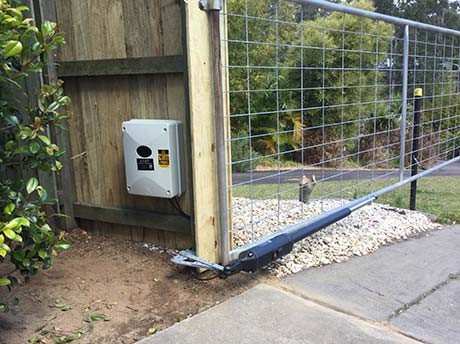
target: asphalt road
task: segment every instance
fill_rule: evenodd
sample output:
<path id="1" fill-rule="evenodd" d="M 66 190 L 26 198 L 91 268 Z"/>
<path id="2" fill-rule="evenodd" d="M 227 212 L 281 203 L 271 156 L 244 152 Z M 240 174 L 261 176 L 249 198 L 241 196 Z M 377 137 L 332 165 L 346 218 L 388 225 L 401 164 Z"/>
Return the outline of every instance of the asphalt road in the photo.
<path id="1" fill-rule="evenodd" d="M 317 169 L 304 169 L 303 174 L 309 177 L 313 174 L 316 176 L 316 179 L 322 179 L 326 181 L 353 180 L 357 180 L 377 178 L 395 178 L 399 176 L 399 170 L 344 170 L 342 175 L 340 170 L 315 168 Z M 294 169 L 296 170 L 282 170 L 279 174 L 277 170 L 245 172 L 232 173 L 232 177 L 233 185 L 244 183 L 253 180 L 253 184 L 267 184 L 290 183 L 298 183 L 302 175 L 302 170 Z M 457 162 L 433 173 L 431 176 L 460 176 L 460 163 Z M 405 175 L 409 176 L 410 172 L 406 171 Z"/>

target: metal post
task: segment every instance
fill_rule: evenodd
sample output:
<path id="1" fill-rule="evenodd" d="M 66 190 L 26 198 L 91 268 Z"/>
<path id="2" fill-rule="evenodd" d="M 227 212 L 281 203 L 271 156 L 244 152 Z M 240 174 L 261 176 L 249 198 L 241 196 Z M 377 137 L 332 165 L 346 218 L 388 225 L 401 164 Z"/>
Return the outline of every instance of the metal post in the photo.
<path id="1" fill-rule="evenodd" d="M 228 215 L 227 184 L 226 150 L 225 131 L 225 122 L 224 117 L 222 71 L 221 44 L 220 21 L 220 6 L 214 2 L 214 6 L 207 7 L 203 8 L 209 12 L 211 24 L 211 47 L 213 76 L 213 84 L 215 119 L 216 153 L 218 190 L 219 200 L 219 230 L 220 228 L 219 239 L 220 242 L 219 251 L 220 260 L 223 265 L 229 263 L 230 240 Z"/>
<path id="2" fill-rule="evenodd" d="M 400 173 L 399 177 L 401 182 L 404 178 L 405 156 L 406 152 L 405 148 L 406 140 L 406 133 L 407 111 L 407 99 L 408 77 L 408 69 L 409 47 L 409 27 L 407 24 L 404 28 L 404 35 L 403 58 L 403 69 L 402 92 L 402 108 L 400 130 Z"/>
<path id="3" fill-rule="evenodd" d="M 58 226 L 66 229 L 71 229 L 77 227 L 77 224 L 74 212 L 75 192 L 75 180 L 74 176 L 73 163 L 71 159 L 71 149 L 69 131 L 56 127 L 51 133 L 49 128 L 47 128 L 47 135 L 54 137 L 58 146 L 66 152 L 60 159 L 63 164 L 62 170 L 52 175 L 53 190 L 57 201 L 56 209 L 58 214 L 64 214 L 67 216 L 58 218 Z M 52 0 L 36 0 L 32 1 L 38 28 L 44 20 L 48 20 L 53 22 L 57 22 L 56 1 Z M 44 69 L 43 80 L 47 83 L 57 83 L 58 79 L 56 63 L 57 57 L 52 53 L 48 54 Z M 68 126 L 68 121 L 64 120 L 66 128 Z"/>
<path id="4" fill-rule="evenodd" d="M 422 100 L 423 92 L 423 88 L 416 88 L 414 92 L 414 116 L 413 133 L 412 142 L 411 173 L 411 177 L 417 175 L 418 171 L 418 159 L 419 143 L 420 121 L 420 115 Z M 417 178 L 411 182 L 410 193 L 410 209 L 415 211 L 416 207 L 416 200 L 417 182 Z"/>

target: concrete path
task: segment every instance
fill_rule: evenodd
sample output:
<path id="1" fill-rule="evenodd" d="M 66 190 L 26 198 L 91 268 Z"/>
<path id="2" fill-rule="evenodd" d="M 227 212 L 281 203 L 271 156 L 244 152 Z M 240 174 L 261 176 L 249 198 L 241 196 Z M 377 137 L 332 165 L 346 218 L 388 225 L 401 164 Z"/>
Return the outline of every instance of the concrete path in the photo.
<path id="1" fill-rule="evenodd" d="M 140 342 L 144 344 L 169 343 L 315 343 L 460 343 L 460 226 L 452 226 L 436 232 L 383 248 L 373 254 L 363 257 L 356 257 L 347 263 L 330 265 L 319 269 L 311 269 L 288 277 L 272 286 L 261 284 L 245 293 L 223 303 Z"/>

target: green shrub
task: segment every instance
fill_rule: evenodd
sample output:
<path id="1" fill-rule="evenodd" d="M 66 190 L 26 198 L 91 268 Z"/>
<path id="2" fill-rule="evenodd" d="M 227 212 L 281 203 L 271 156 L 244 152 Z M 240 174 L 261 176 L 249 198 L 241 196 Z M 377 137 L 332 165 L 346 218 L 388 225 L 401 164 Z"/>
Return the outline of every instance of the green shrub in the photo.
<path id="1" fill-rule="evenodd" d="M 26 280 L 41 268 L 48 269 L 52 264 L 52 257 L 58 248 L 65 249 L 70 245 L 50 227 L 49 221 L 50 215 L 45 210 L 45 204 L 51 202 L 44 187 L 39 183 L 37 176 L 39 171 L 52 173 L 62 168 L 59 158 L 64 152 L 47 135 L 51 127 L 58 126 L 67 114 L 67 107 L 70 101 L 63 93 L 61 83 L 45 85 L 30 96 L 23 91 L 23 86 L 33 74 L 41 73 L 46 62 L 47 55 L 64 42 L 63 36 L 56 31 L 56 24 L 46 21 L 39 27 L 34 26 L 32 18 L 27 18 L 28 8 L 13 0 L 0 0 L 0 229 L 0 271 L 5 271 L 7 266 L 14 266 L 14 271 L 0 275 L 0 286 L 12 287 L 17 281 L 18 271 Z M 22 179 L 23 172 L 28 175 L 27 181 Z M 0 303 L 0 311 L 6 307 Z"/>

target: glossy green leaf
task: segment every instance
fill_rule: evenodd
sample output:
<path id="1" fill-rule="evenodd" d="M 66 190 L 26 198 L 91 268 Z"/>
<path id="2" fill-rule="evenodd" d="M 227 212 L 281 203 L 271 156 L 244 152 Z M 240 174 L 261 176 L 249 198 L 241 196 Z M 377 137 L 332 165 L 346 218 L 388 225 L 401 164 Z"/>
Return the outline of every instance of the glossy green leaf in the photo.
<path id="1" fill-rule="evenodd" d="M 34 177 L 32 177 L 27 181 L 26 188 L 28 194 L 30 194 L 36 190 L 36 189 L 39 185 L 38 179 Z"/>
<path id="2" fill-rule="evenodd" d="M 1 278 L 0 279 L 0 286 L 7 286 L 11 284 L 11 282 L 9 278 L 5 277 Z"/>
<path id="3" fill-rule="evenodd" d="M 15 7 L 16 9 L 17 10 L 22 12 L 27 11 L 29 11 L 29 7 L 25 6 L 26 5 L 23 5 Z"/>
<path id="4" fill-rule="evenodd" d="M 13 230 L 9 229 L 4 229 L 3 232 L 5 236 L 12 240 L 16 237 L 16 233 Z"/>
<path id="5" fill-rule="evenodd" d="M 18 8 L 10 7 L 5 10 L 11 14 L 11 15 L 15 17 L 16 20 L 21 21 L 22 21 L 23 17 L 22 13 Z"/>
<path id="6" fill-rule="evenodd" d="M 40 147 L 39 143 L 38 143 L 34 141 L 34 142 L 31 143 L 29 147 L 30 152 L 33 154 L 37 153 L 40 149 Z"/>
<path id="7" fill-rule="evenodd" d="M 44 112 L 45 111 L 45 107 L 44 100 L 41 96 L 38 100 L 38 106 L 40 110 L 40 111 Z"/>
<path id="8" fill-rule="evenodd" d="M 46 201 L 48 197 L 48 195 L 46 189 L 42 187 L 38 187 L 37 190 L 37 192 L 39 196 L 42 201 Z"/>
<path id="9" fill-rule="evenodd" d="M 60 103 L 57 101 L 52 103 L 47 107 L 46 112 L 50 112 L 55 111 L 60 107 Z"/>
<path id="10" fill-rule="evenodd" d="M 49 21 L 44 21 L 41 27 L 42 33 L 43 31 L 44 36 L 47 36 L 51 34 L 55 27 L 55 24 Z"/>
<path id="11" fill-rule="evenodd" d="M 29 267 L 31 262 L 32 261 L 28 258 L 25 258 L 22 263 L 24 263 L 22 264 L 26 267 Z"/>
<path id="12" fill-rule="evenodd" d="M 24 226 L 28 227 L 30 226 L 30 222 L 26 218 L 20 217 L 16 218 L 15 218 L 7 223 L 3 228 L 3 230 L 9 230 L 20 231 L 20 227 Z"/>
<path id="13" fill-rule="evenodd" d="M 44 225 L 39 228 L 43 231 L 51 231 L 51 229 L 49 225 L 47 224 Z"/>
<path id="14" fill-rule="evenodd" d="M 41 141 L 47 145 L 50 145 L 51 143 L 50 139 L 47 136 L 43 135 L 39 135 L 38 137 Z"/>
<path id="15" fill-rule="evenodd" d="M 66 241 L 62 240 L 64 241 L 60 241 L 55 244 L 54 247 L 60 249 L 64 249 L 64 250 L 69 248 L 70 247 L 70 243 Z"/>
<path id="16" fill-rule="evenodd" d="M 11 250 L 10 247 L 6 244 L 5 243 L 0 245 L 0 249 L 4 250 L 8 253 L 12 251 Z"/>
<path id="17" fill-rule="evenodd" d="M 5 46 L 5 51 L 4 55 L 6 58 L 10 57 L 17 56 L 22 53 L 23 46 L 21 42 L 12 40 L 12 41 L 7 42 L 7 43 Z"/>
<path id="18" fill-rule="evenodd" d="M 36 32 L 34 33 L 38 32 L 38 28 L 35 26 L 29 26 L 25 32 L 25 33 L 32 32 Z"/>
<path id="19" fill-rule="evenodd" d="M 13 211 L 14 211 L 16 207 L 13 203 L 9 203 L 4 209 L 3 213 L 6 215 L 11 215 Z"/>
<path id="20" fill-rule="evenodd" d="M 30 221 L 27 219 L 23 217 L 20 217 L 13 220 L 15 222 L 20 226 L 22 226 L 29 227 L 30 225 Z"/>

